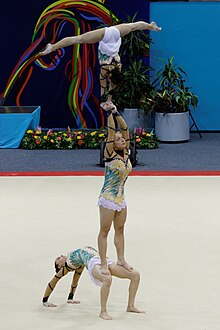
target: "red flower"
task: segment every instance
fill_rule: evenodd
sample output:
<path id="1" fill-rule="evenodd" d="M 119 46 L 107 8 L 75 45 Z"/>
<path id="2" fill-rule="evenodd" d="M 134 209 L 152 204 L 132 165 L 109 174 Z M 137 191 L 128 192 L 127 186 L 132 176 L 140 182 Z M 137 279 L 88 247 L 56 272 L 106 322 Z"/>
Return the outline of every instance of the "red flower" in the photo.
<path id="1" fill-rule="evenodd" d="M 81 146 L 85 143 L 84 142 L 83 140 L 79 140 L 78 143 L 79 146 Z"/>
<path id="2" fill-rule="evenodd" d="M 39 144 L 41 143 L 39 139 L 36 139 L 35 142 L 37 145 L 41 145 Z"/>

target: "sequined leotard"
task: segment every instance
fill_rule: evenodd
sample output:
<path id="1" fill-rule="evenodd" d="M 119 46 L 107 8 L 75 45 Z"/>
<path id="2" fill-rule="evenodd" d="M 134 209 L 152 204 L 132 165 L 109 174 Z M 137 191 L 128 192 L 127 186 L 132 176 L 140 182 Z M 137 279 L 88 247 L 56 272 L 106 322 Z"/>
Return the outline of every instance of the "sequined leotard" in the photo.
<path id="1" fill-rule="evenodd" d="M 132 165 L 128 157 L 126 161 L 116 155 L 110 162 L 106 162 L 105 169 L 105 179 L 98 201 L 98 206 L 102 205 L 105 208 L 111 209 L 119 211 L 126 207 L 126 203 L 124 193 L 124 186 L 128 176 L 132 169 Z"/>
<path id="2" fill-rule="evenodd" d="M 93 277 L 92 272 L 93 268 L 97 265 L 101 265 L 101 261 L 97 250 L 89 246 L 85 246 L 87 247 L 80 248 L 68 253 L 65 265 L 60 270 L 52 279 L 48 284 L 44 294 L 43 301 L 44 303 L 48 301 L 49 297 L 50 296 L 59 280 L 69 272 L 75 271 L 72 282 L 68 299 L 73 299 L 74 294 L 80 277 L 83 271 L 84 267 L 86 267 L 93 283 L 99 286 L 103 285 L 100 281 Z M 108 265 L 112 264 L 112 260 L 107 257 L 107 263 Z"/>
<path id="3" fill-rule="evenodd" d="M 86 246 L 87 247 L 77 249 L 69 253 L 67 256 L 66 262 L 68 266 L 74 269 L 78 268 L 85 265 L 88 270 L 88 265 L 91 259 L 96 256 L 99 256 L 98 251 L 92 247 Z"/>

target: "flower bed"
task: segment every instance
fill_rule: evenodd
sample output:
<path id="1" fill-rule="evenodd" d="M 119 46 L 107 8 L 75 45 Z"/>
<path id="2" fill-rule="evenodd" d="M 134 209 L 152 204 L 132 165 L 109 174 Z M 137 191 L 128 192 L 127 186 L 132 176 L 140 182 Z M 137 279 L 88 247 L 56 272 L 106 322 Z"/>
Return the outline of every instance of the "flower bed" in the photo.
<path id="1" fill-rule="evenodd" d="M 50 129 L 47 132 L 39 127 L 35 130 L 27 130 L 23 138 L 21 143 L 20 148 L 32 150 L 35 149 L 99 149 L 102 141 L 106 141 L 107 137 L 107 130 L 104 129 L 100 130 L 72 130 L 68 127 L 67 131 L 58 131 Z M 139 128 L 129 133 L 131 134 L 130 138 L 136 141 L 136 147 L 139 149 L 154 149 L 158 147 L 159 143 L 157 139 L 152 132 L 148 132 L 141 128 Z"/>

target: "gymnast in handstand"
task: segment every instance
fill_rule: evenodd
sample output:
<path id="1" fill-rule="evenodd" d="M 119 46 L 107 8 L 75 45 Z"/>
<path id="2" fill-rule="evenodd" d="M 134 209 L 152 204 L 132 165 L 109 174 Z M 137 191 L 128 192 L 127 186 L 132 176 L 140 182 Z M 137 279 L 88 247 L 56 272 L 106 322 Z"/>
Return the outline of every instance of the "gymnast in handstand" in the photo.
<path id="1" fill-rule="evenodd" d="M 66 255 L 67 256 L 61 255 L 55 259 L 55 266 L 56 274 L 48 284 L 42 301 L 45 307 L 54 307 L 58 306 L 53 303 L 47 302 L 58 281 L 68 273 L 73 271 L 74 273 L 69 295 L 68 296 L 67 303 L 78 304 L 81 302 L 73 299 L 78 283 L 80 277 L 85 267 L 86 267 L 93 283 L 101 287 L 100 292 L 100 312 L 99 316 L 103 319 L 110 320 L 113 318 L 107 313 L 107 302 L 112 281 L 112 276 L 120 278 L 129 279 L 130 281 L 127 312 L 144 313 L 134 306 L 137 289 L 139 285 L 140 277 L 139 273 L 135 270 L 129 271 L 124 268 L 119 266 L 110 259 L 106 258 L 109 271 L 109 275 L 104 275 L 100 270 L 101 261 L 98 253 L 96 249 L 87 245 L 86 247 L 76 249 Z"/>
<path id="2" fill-rule="evenodd" d="M 40 52 L 41 55 L 46 55 L 60 48 L 65 47 L 76 44 L 87 44 L 99 42 L 98 53 L 99 62 L 100 66 L 100 72 L 101 92 L 102 102 L 111 100 L 111 96 L 109 92 L 118 82 L 120 78 L 121 64 L 119 53 L 121 42 L 121 38 L 134 31 L 140 30 L 144 30 L 161 31 L 161 28 L 157 26 L 155 22 L 148 23 L 143 21 L 139 21 L 132 23 L 124 23 L 87 32 L 78 36 L 66 37 L 54 44 L 48 43 L 44 51 Z"/>

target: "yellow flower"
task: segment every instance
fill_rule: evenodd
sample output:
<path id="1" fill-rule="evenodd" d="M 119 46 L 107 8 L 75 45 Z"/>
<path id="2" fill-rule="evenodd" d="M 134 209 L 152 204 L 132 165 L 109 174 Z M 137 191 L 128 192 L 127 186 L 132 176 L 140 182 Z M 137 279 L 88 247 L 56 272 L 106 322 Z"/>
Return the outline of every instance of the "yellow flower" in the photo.
<path id="1" fill-rule="evenodd" d="M 28 130 L 27 133 L 28 134 L 32 134 L 34 132 L 32 130 Z"/>
<path id="2" fill-rule="evenodd" d="M 77 139 L 80 140 L 81 138 L 80 134 L 78 137 L 77 135 Z"/>
<path id="3" fill-rule="evenodd" d="M 146 136 L 150 137 L 151 136 L 148 132 L 146 135 Z"/>
<path id="4" fill-rule="evenodd" d="M 54 140 L 52 139 L 49 141 L 52 143 L 54 143 Z"/>
<path id="5" fill-rule="evenodd" d="M 91 136 L 92 136 L 96 135 L 97 131 L 93 131 L 92 133 L 91 131 Z"/>
<path id="6" fill-rule="evenodd" d="M 67 140 L 68 141 L 69 141 L 73 140 L 69 137 Z"/>
<path id="7" fill-rule="evenodd" d="M 77 132 L 77 134 L 82 134 L 82 131 L 78 131 L 80 132 Z"/>
<path id="8" fill-rule="evenodd" d="M 63 133 L 63 136 L 66 137 L 68 135 L 65 133 Z"/>
<path id="9" fill-rule="evenodd" d="M 36 130 L 35 133 L 36 135 L 40 135 L 42 133 L 38 130 Z"/>
<path id="10" fill-rule="evenodd" d="M 34 137 L 35 139 L 39 139 L 38 138 L 35 134 Z"/>
<path id="11" fill-rule="evenodd" d="M 102 133 L 98 135 L 100 136 L 98 137 L 104 137 L 104 134 Z"/>
<path id="12" fill-rule="evenodd" d="M 46 136 L 43 136 L 43 139 L 46 140 L 48 139 L 48 136 L 44 135 Z"/>

